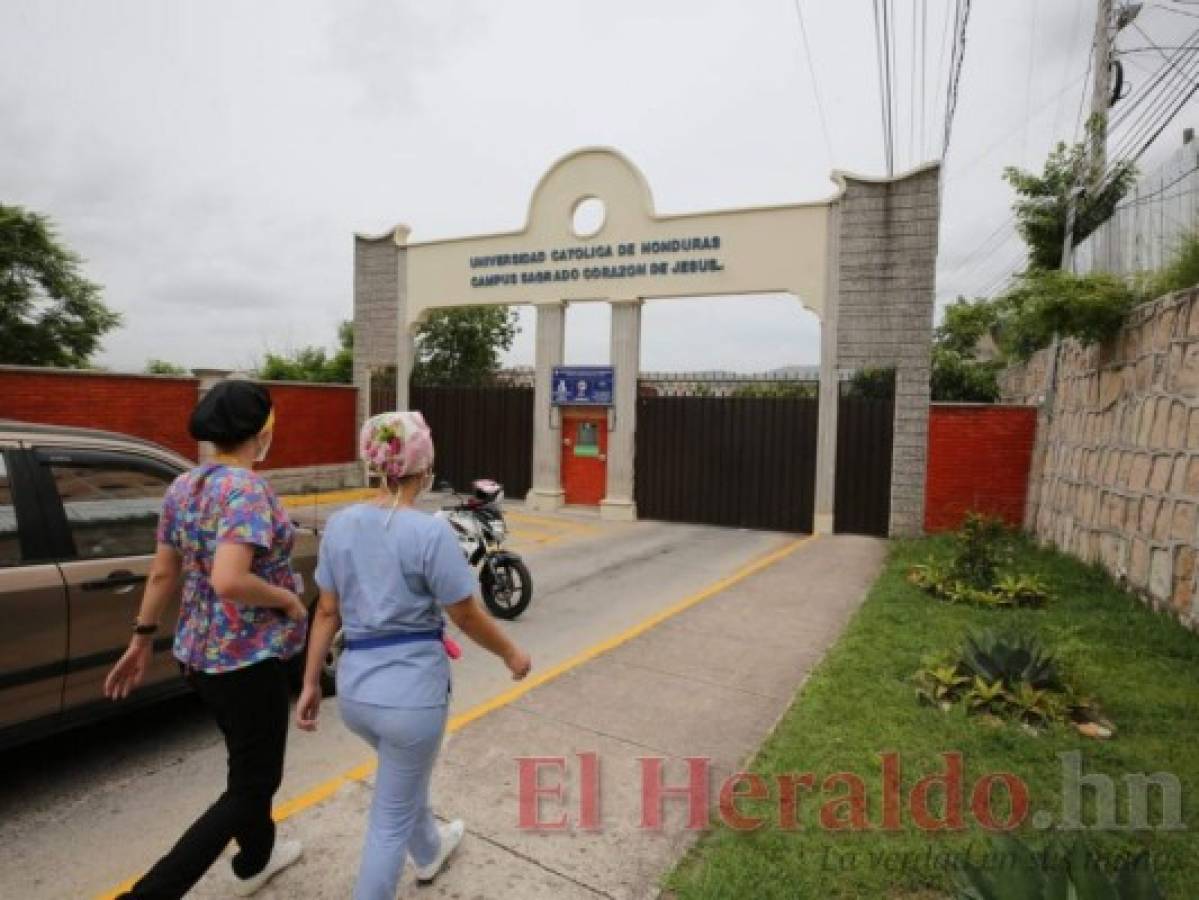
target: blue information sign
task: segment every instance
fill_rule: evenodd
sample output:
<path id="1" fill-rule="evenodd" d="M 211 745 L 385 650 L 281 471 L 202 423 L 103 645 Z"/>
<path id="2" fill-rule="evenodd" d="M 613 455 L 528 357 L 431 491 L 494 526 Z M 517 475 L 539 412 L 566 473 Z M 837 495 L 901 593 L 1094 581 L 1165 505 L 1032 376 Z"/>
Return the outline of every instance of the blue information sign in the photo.
<path id="1" fill-rule="evenodd" d="M 613 402 L 613 366 L 558 366 L 553 368 L 551 389 L 552 403 L 556 406 L 611 406 Z"/>

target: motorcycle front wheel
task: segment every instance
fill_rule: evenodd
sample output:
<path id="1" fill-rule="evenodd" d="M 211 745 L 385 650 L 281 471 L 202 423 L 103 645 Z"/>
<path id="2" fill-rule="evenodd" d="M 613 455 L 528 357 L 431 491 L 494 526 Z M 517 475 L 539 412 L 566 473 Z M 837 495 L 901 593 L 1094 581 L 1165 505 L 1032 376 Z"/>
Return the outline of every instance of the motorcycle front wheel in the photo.
<path id="1" fill-rule="evenodd" d="M 480 576 L 481 592 L 486 606 L 495 617 L 506 620 L 516 619 L 526 609 L 531 600 L 533 587 L 531 576 L 522 560 L 515 558 L 506 558 L 495 563 L 493 567 L 484 566 Z"/>

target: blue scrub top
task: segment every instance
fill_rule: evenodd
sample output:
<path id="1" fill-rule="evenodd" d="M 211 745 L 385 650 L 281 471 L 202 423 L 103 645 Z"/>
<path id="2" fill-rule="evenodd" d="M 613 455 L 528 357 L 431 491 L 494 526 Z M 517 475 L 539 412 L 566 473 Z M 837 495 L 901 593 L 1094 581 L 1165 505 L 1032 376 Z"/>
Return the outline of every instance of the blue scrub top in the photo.
<path id="1" fill-rule="evenodd" d="M 321 538 L 315 578 L 320 588 L 338 595 L 343 630 L 347 636 L 360 638 L 400 632 L 434 630 L 443 626 L 443 607 L 474 596 L 476 581 L 448 523 L 423 512 L 407 508 L 397 509 L 387 525 L 388 509 L 370 504 L 355 504 L 332 515 Z M 422 708 L 446 705 L 450 690 L 450 664 L 442 643 L 434 640 L 343 652 L 337 670 L 338 695 L 355 701 L 396 708 Z"/>

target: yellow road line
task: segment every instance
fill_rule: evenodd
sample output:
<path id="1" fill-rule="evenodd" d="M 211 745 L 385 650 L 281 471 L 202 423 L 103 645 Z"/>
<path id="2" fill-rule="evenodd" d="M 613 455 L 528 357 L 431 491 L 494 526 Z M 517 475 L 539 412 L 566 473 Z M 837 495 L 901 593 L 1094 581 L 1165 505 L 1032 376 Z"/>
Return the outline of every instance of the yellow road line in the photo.
<path id="1" fill-rule="evenodd" d="M 369 498 L 375 494 L 376 490 L 372 488 L 358 488 L 333 491 L 288 495 L 280 498 L 282 505 L 286 508 L 302 508 L 306 506 L 323 505 L 338 503 L 348 503 Z"/>
<path id="2" fill-rule="evenodd" d="M 505 516 L 510 520 L 531 525 L 540 525 L 552 528 L 565 528 L 569 530 L 586 531 L 595 531 L 597 526 L 563 519 L 545 517 L 514 511 L 506 511 Z"/>
<path id="3" fill-rule="evenodd" d="M 810 535 L 796 539 L 748 564 L 726 577 L 708 586 L 610 638 L 596 644 L 545 671 L 527 678 L 512 688 L 451 718 L 447 725 L 447 732 L 451 734 L 489 713 L 511 704 L 532 690 L 631 640 L 665 621 L 745 580 L 779 562 L 816 537 Z M 377 769 L 377 760 L 369 760 L 275 807 L 272 816 L 279 823 L 329 798 L 347 783 L 366 779 Z M 118 887 L 97 896 L 95 900 L 113 900 L 137 881 L 135 877 L 124 882 Z"/>

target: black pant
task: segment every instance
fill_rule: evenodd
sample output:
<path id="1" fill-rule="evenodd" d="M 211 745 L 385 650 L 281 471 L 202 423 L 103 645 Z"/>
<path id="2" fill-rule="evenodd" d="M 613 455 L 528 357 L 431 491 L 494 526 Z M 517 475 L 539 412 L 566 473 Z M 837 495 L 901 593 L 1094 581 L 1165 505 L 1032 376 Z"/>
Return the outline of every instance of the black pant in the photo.
<path id="1" fill-rule="evenodd" d="M 289 682 L 284 664 L 276 658 L 237 670 L 215 674 L 192 672 L 187 677 L 224 734 L 228 755 L 228 779 L 225 793 L 189 828 L 170 851 L 124 897 L 171 900 L 183 897 L 214 863 L 232 838 L 241 850 L 231 861 L 235 875 L 248 879 L 265 868 L 274 846 L 275 826 L 271 816 L 271 799 L 281 783 L 289 715 Z"/>

